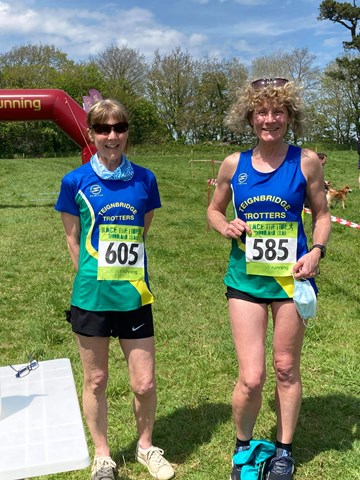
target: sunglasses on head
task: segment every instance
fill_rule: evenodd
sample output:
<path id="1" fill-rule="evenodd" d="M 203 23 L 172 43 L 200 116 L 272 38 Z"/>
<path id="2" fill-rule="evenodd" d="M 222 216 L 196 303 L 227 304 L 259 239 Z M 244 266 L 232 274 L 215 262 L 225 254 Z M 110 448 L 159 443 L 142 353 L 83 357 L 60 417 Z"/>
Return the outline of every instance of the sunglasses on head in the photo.
<path id="1" fill-rule="evenodd" d="M 105 135 L 109 135 L 113 129 L 115 133 L 124 133 L 128 131 L 129 127 L 128 123 L 126 122 L 119 122 L 115 124 L 95 124 L 90 128 L 94 130 L 96 134 Z"/>
<path id="2" fill-rule="evenodd" d="M 263 79 L 258 79 L 251 83 L 251 87 L 252 86 L 254 90 L 256 90 L 264 88 L 268 86 L 272 86 L 276 87 L 283 86 L 290 81 L 284 78 L 265 78 Z"/>

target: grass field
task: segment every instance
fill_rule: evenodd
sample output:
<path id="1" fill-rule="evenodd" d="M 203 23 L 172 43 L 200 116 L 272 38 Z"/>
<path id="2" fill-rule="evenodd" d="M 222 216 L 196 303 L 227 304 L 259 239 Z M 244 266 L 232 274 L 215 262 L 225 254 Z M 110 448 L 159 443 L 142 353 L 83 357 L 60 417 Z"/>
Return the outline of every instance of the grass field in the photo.
<path id="1" fill-rule="evenodd" d="M 213 176 L 211 162 L 189 162 L 196 159 L 222 159 L 227 152 L 214 149 L 214 153 L 202 152 L 174 155 L 159 153 L 129 155 L 132 160 L 153 170 L 157 176 L 164 207 L 157 212 L 147 240 L 151 286 L 156 296 L 154 307 L 157 354 L 158 410 L 153 443 L 165 449 L 167 458 L 176 466 L 176 478 L 190 480 L 228 480 L 235 436 L 230 404 L 237 373 L 236 359 L 230 333 L 223 281 L 229 253 L 230 242 L 206 228 L 207 179 Z M 32 352 L 39 361 L 57 358 L 70 357 L 80 400 L 82 379 L 81 368 L 73 336 L 64 318 L 64 310 L 68 308 L 74 273 L 69 259 L 59 214 L 53 209 L 62 176 L 80 164 L 80 158 L 0 160 L 0 186 L 1 328 L 0 365 L 23 363 Z M 326 259 L 322 261 L 318 284 L 320 291 L 318 314 L 314 328 L 307 329 L 303 352 L 302 365 L 304 396 L 301 414 L 294 442 L 294 453 L 297 463 L 296 480 L 359 480 L 360 437 L 359 310 L 359 231 L 334 222 Z M 111 371 L 108 391 L 109 405 L 109 436 L 113 455 L 119 466 L 119 479 L 124 480 L 144 480 L 152 477 L 134 460 L 136 436 L 125 363 L 117 343 L 113 340 L 110 355 Z M 337 189 L 348 183 L 354 191 L 348 195 L 346 211 L 339 206 L 332 209 L 331 215 L 360 223 L 357 159 L 355 152 L 331 151 L 324 175 Z M 264 392 L 262 409 L 256 426 L 255 437 L 275 440 L 275 418 L 273 397 L 274 377 L 271 368 L 271 327 L 268 336 L 268 377 Z M 89 478 L 89 470 L 42 477 L 51 480 L 77 480 Z M 306 228 L 310 229 L 310 215 L 306 215 Z M 93 449 L 89 438 L 89 450 L 92 457 Z"/>

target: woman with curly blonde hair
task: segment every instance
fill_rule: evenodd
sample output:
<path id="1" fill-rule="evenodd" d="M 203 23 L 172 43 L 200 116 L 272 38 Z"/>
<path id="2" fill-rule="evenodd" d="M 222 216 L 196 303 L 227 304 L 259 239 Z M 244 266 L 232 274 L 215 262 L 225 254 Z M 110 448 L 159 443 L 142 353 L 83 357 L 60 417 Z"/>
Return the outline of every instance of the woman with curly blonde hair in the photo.
<path id="1" fill-rule="evenodd" d="M 284 106 L 287 110 L 289 117 L 289 126 L 296 136 L 301 137 L 304 132 L 305 116 L 303 103 L 299 94 L 301 89 L 296 86 L 294 82 L 287 82 L 280 88 L 273 88 L 272 84 L 265 84 L 266 80 L 261 79 L 252 83 L 259 85 L 255 89 L 252 85 L 246 86 L 244 90 L 239 92 L 238 98 L 231 108 L 229 113 L 225 119 L 225 124 L 235 133 L 239 133 L 243 132 L 248 128 L 252 128 L 251 119 L 256 106 L 265 99 L 271 102 L 273 101 Z M 263 84 L 265 88 L 258 88 Z"/>
<path id="2" fill-rule="evenodd" d="M 324 255 L 331 228 L 331 222 L 326 202 L 322 167 L 315 152 L 286 143 L 285 138 L 290 128 L 297 135 L 301 135 L 304 124 L 304 110 L 298 86 L 282 78 L 256 80 L 242 90 L 226 119 L 227 125 L 236 133 L 250 127 L 257 138 L 257 145 L 248 151 L 233 153 L 224 160 L 219 171 L 215 192 L 208 210 L 208 219 L 211 226 L 226 238 L 233 240 L 225 281 L 231 327 L 239 368 L 238 380 L 233 393 L 232 406 L 237 438 L 230 480 L 240 480 L 247 453 L 253 446 L 252 438 L 257 417 L 260 410 L 265 379 L 265 341 L 270 307 L 273 321 L 273 361 L 276 378 L 275 398 L 277 418 L 276 449 L 266 472 L 266 480 L 293 480 L 294 465 L 292 443 L 300 409 L 302 392 L 300 370 L 300 359 L 305 327 L 302 314 L 293 301 L 295 280 L 309 279 L 311 293 L 314 298 L 317 291 L 314 279 L 318 272 L 319 261 Z M 312 247 L 309 251 L 301 216 L 306 196 L 309 200 L 313 218 Z M 229 222 L 225 213 L 231 201 L 233 205 L 235 218 Z"/>

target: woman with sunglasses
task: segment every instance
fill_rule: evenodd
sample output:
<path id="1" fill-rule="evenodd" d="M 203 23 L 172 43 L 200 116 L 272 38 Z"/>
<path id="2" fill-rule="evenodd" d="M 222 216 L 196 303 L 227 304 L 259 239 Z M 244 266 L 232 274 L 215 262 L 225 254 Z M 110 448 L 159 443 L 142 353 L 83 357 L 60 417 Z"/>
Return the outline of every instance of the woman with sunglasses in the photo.
<path id="1" fill-rule="evenodd" d="M 156 178 L 152 172 L 129 161 L 125 155 L 128 139 L 128 116 L 123 106 L 115 100 L 101 100 L 92 106 L 87 115 L 89 137 L 97 149 L 90 162 L 69 173 L 63 178 L 59 197 L 55 209 L 61 212 L 69 253 L 76 272 L 72 295 L 69 319 L 76 337 L 84 372 L 83 409 L 95 448 L 95 456 L 90 480 L 113 480 L 116 465 L 110 455 L 107 434 L 107 409 L 106 390 L 108 378 L 109 343 L 111 337 L 118 338 L 127 363 L 131 387 L 134 394 L 133 404 L 138 436 L 136 459 L 148 468 L 151 475 L 158 479 L 166 480 L 174 477 L 174 470 L 163 456 L 164 451 L 152 445 L 152 435 L 155 417 L 156 400 L 154 331 L 151 305 L 154 300 L 148 281 L 145 239 L 154 215 L 154 210 L 161 206 Z M 119 422 L 121 432 L 121 416 Z"/>
<path id="2" fill-rule="evenodd" d="M 270 462 L 266 476 L 267 480 L 292 480 L 294 468 L 292 453 L 292 443 L 300 409 L 302 391 L 300 371 L 300 359 L 305 327 L 292 299 L 294 292 L 294 279 L 309 279 L 313 289 L 317 292 L 314 280 L 330 234 L 331 222 L 326 202 L 322 167 L 315 152 L 289 144 L 285 141 L 289 128 L 298 136 L 302 134 L 304 119 L 303 108 L 298 89 L 294 83 L 281 78 L 273 79 L 259 79 L 243 89 L 226 118 L 227 125 L 236 133 L 250 127 L 257 139 L 256 145 L 248 151 L 235 153 L 226 158 L 221 165 L 213 198 L 208 210 L 208 219 L 211 226 L 226 238 L 233 240 L 228 269 L 225 279 L 231 327 L 239 366 L 239 376 L 233 393 L 232 406 L 237 438 L 230 480 L 240 480 L 242 465 L 235 462 L 239 452 L 247 452 L 251 446 L 255 424 L 261 406 L 266 364 L 265 344 L 269 306 L 271 311 L 274 330 L 273 337 L 273 361 L 276 378 L 275 398 L 277 418 L 276 452 Z M 309 201 L 313 217 L 312 246 L 309 252 L 301 217 L 305 196 Z M 229 202 L 233 204 L 235 218 L 229 222 L 226 213 Z"/>

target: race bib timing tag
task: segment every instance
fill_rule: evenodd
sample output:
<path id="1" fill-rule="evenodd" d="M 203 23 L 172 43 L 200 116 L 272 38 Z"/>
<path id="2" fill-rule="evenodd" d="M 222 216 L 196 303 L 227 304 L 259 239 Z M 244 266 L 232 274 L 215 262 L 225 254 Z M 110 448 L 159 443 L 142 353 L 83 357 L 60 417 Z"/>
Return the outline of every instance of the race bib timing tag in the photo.
<path id="1" fill-rule="evenodd" d="M 246 273 L 251 274 L 270 276 L 291 276 L 292 269 L 297 260 L 297 244 L 298 226 L 297 222 L 271 222 L 266 221 L 262 222 L 247 222 L 252 230 L 252 235 L 246 235 Z"/>
<path id="2" fill-rule="evenodd" d="M 120 280 L 135 281 L 144 279 L 144 256 L 143 227 L 118 225 L 100 225 L 98 257 L 98 280 Z"/>

